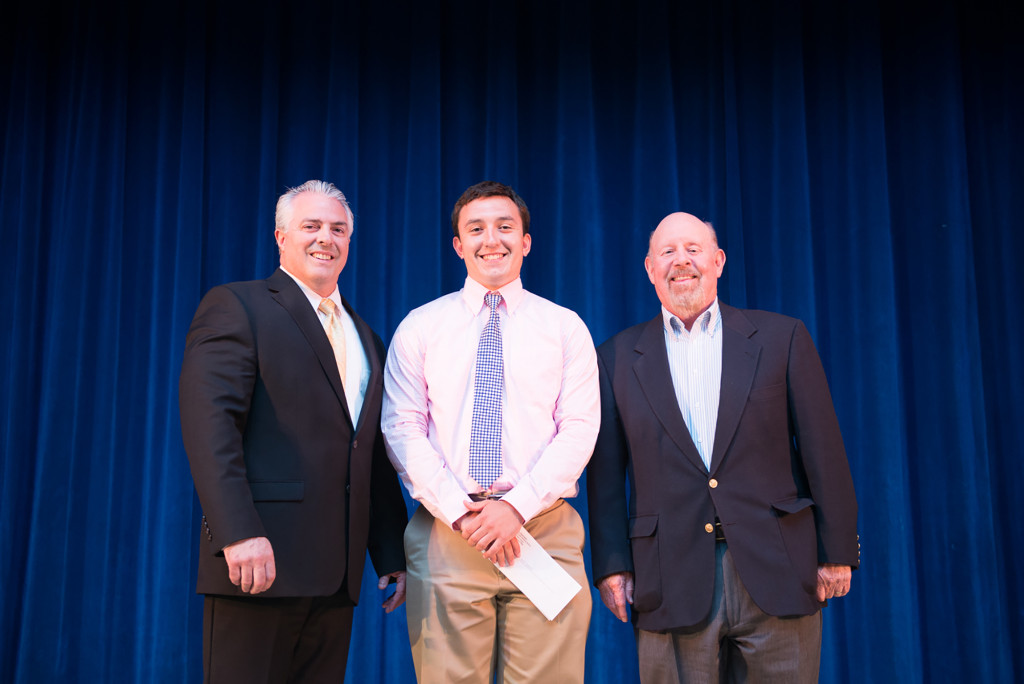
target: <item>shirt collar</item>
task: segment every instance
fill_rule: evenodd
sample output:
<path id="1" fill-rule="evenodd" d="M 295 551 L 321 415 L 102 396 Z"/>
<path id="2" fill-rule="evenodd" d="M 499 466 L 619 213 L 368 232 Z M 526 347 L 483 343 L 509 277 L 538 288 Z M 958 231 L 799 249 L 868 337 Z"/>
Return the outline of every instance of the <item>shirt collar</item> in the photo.
<path id="1" fill-rule="evenodd" d="M 699 329 L 713 338 L 721 327 L 721 313 L 717 296 L 711 304 L 696 320 L 694 324 L 694 329 Z M 685 328 L 679 318 L 662 306 L 662 313 L 665 332 L 677 336 L 685 332 Z"/>
<path id="2" fill-rule="evenodd" d="M 312 290 L 298 278 L 283 267 L 280 267 L 283 272 L 293 279 L 307 298 L 314 309 L 319 309 L 321 301 L 325 298 Z M 332 293 L 327 298 L 333 301 L 339 309 L 343 309 L 339 288 L 336 285 Z"/>
<path id="3" fill-rule="evenodd" d="M 495 290 L 490 290 L 468 276 L 467 277 L 462 292 L 462 297 L 466 304 L 475 316 L 486 306 L 484 299 L 485 294 Z M 521 278 L 517 278 L 497 290 L 502 295 L 507 311 L 511 315 L 526 296 L 522 285 Z"/>

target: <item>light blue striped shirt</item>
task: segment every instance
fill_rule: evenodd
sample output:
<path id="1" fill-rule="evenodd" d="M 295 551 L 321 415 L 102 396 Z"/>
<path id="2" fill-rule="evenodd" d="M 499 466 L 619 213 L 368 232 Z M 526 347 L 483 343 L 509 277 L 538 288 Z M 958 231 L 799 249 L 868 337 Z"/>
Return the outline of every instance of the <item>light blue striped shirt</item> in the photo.
<path id="1" fill-rule="evenodd" d="M 667 353 L 672 381 L 680 410 L 695 445 L 705 465 L 709 470 L 715 436 L 721 386 L 722 352 L 722 320 L 717 297 L 709 308 L 697 318 L 689 332 L 679 319 L 662 306 Z"/>

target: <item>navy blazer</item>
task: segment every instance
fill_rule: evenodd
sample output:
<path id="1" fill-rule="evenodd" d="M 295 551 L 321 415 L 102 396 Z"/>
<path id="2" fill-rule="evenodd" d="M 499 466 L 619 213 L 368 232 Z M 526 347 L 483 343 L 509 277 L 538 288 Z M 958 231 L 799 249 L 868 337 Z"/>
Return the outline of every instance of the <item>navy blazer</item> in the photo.
<path id="1" fill-rule="evenodd" d="M 266 280 L 231 283 L 213 288 L 201 301 L 187 337 L 179 388 L 183 439 L 203 513 L 197 591 L 204 594 L 245 595 L 230 582 L 222 550 L 227 544 L 250 537 L 267 536 L 274 550 L 277 576 L 271 588 L 260 596 L 326 596 L 337 592 L 347 574 L 350 599 L 358 600 L 367 547 L 378 575 L 405 569 L 402 539 L 407 513 L 397 478 L 387 459 L 380 430 L 384 346 L 367 324 L 344 302 L 356 326 L 369 361 L 370 378 L 357 426 L 352 423 L 335 358 L 323 327 L 305 295 L 292 278 L 279 269 Z"/>
<path id="2" fill-rule="evenodd" d="M 769 312 L 736 309 L 720 303 L 723 321 L 721 394 L 710 470 L 706 468 L 691 438 L 679 408 L 671 380 L 661 315 L 618 334 L 598 348 L 602 403 L 602 426 L 587 475 L 594 582 L 614 572 L 635 572 L 634 621 L 639 628 L 654 631 L 693 626 L 708 618 L 715 577 L 715 518 L 720 518 L 738 574 L 753 599 L 764 612 L 779 616 L 811 615 L 820 608 L 815 596 L 817 564 L 829 562 L 857 566 L 856 498 L 838 424 L 820 359 L 805 326 L 798 320 Z"/>

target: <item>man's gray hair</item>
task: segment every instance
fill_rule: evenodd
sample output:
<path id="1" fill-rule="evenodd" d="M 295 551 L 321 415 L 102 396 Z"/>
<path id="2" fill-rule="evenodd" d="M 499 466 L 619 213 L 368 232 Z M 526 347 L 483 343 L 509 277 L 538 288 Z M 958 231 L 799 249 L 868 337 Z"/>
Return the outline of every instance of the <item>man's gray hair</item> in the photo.
<path id="1" fill-rule="evenodd" d="M 338 201 L 345 208 L 348 219 L 350 237 L 354 231 L 354 219 L 352 211 L 345 196 L 336 186 L 329 182 L 318 180 L 309 180 L 299 186 L 287 189 L 285 193 L 281 195 L 276 205 L 275 222 L 275 229 L 285 233 L 292 218 L 292 205 L 295 197 L 300 194 L 308 192 L 322 195 Z"/>

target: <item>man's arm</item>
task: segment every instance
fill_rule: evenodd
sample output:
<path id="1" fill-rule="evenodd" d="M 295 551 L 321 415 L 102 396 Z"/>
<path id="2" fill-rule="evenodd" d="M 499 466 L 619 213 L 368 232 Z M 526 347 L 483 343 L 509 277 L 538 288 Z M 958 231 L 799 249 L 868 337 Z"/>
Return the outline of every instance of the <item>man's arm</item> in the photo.
<path id="1" fill-rule="evenodd" d="M 613 391 L 609 357 L 602 353 L 598 355 L 600 385 L 601 425 L 594 452 L 587 469 L 587 481 L 590 541 L 593 577 L 600 578 L 623 573 L 632 574 L 634 568 L 628 534 L 628 515 L 626 491 L 627 446 Z"/>
<path id="2" fill-rule="evenodd" d="M 229 565 L 229 578 L 244 591 L 256 593 L 270 587 L 275 572 L 272 549 L 252 500 L 243 455 L 242 436 L 248 415 L 257 368 L 251 328 L 242 304 L 230 289 L 222 286 L 213 289 L 201 300 L 187 337 L 179 385 L 179 402 L 183 439 L 197 492 L 212 536 L 208 552 L 215 554 L 224 553 Z M 246 577 L 251 584 L 246 590 Z"/>
<path id="3" fill-rule="evenodd" d="M 803 323 L 797 322 L 792 335 L 789 360 L 788 397 L 796 446 L 813 500 L 818 542 L 818 556 L 820 565 L 845 565 L 855 568 L 859 563 L 859 550 L 857 532 L 857 505 L 851 473 L 823 367 L 813 342 Z"/>
<path id="4" fill-rule="evenodd" d="M 390 613 L 405 602 L 406 581 L 404 545 L 403 537 L 408 518 L 405 502 L 396 474 L 387 457 L 383 435 L 378 421 L 377 431 L 371 470 L 371 503 L 368 548 L 374 568 L 379 576 L 378 587 L 383 592 L 391 582 L 395 584 L 395 592 L 383 602 L 385 613 Z M 376 339 L 379 357 L 384 358 L 383 345 Z"/>
<path id="5" fill-rule="evenodd" d="M 566 491 L 574 487 L 591 457 L 600 426 L 600 406 L 598 373 L 596 355 L 592 339 L 583 321 L 575 314 L 570 313 L 564 324 L 562 344 L 562 380 L 558 397 L 552 411 L 555 428 L 555 435 L 531 468 L 501 500 L 509 504 L 527 521 L 550 506 Z"/>
<path id="6" fill-rule="evenodd" d="M 461 483 L 448 467 L 442 455 L 437 452 L 428 437 L 429 410 L 427 385 L 424 371 L 425 352 L 415 324 L 407 318 L 399 327 L 392 340 L 384 370 L 384 396 L 382 414 L 382 425 L 388 457 L 412 497 L 421 502 L 434 517 L 451 526 L 466 513 L 464 503 L 471 501 Z"/>

